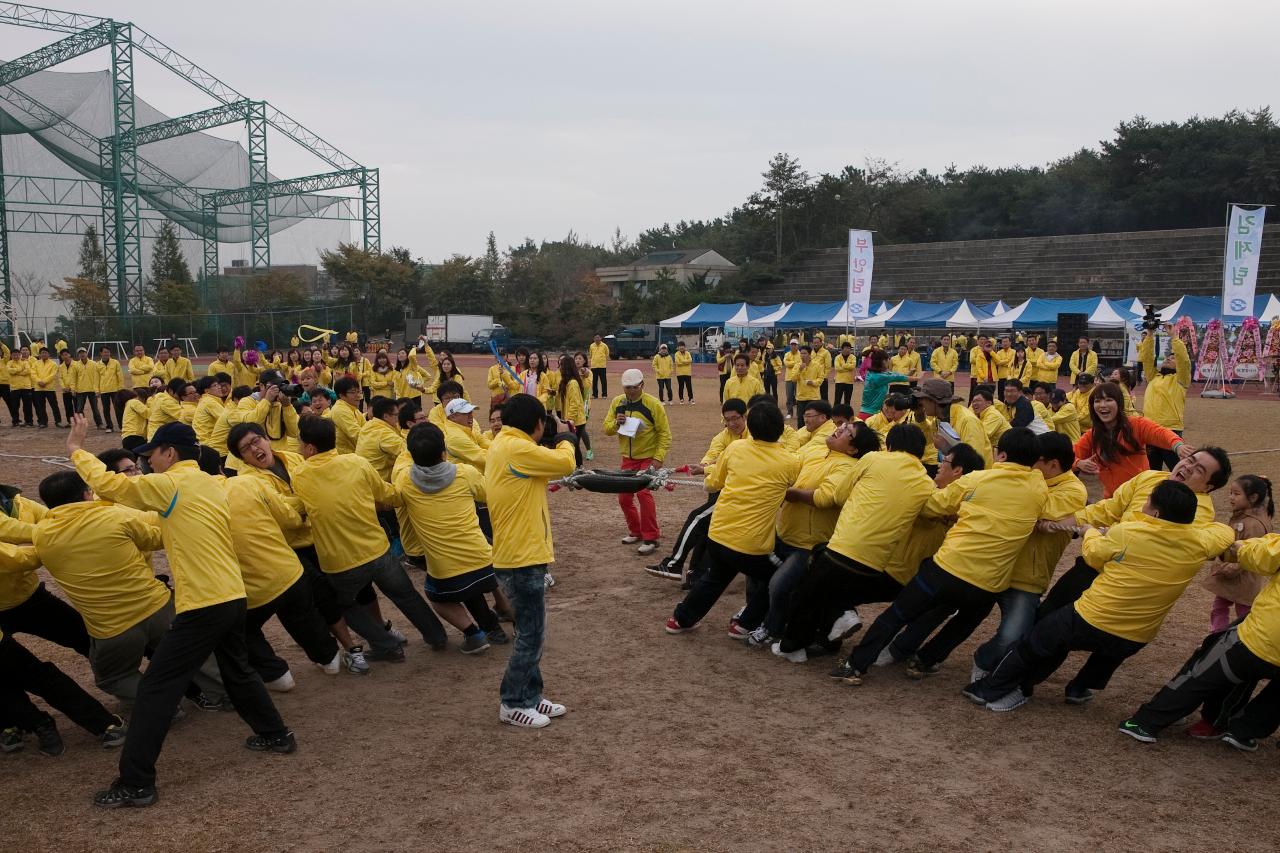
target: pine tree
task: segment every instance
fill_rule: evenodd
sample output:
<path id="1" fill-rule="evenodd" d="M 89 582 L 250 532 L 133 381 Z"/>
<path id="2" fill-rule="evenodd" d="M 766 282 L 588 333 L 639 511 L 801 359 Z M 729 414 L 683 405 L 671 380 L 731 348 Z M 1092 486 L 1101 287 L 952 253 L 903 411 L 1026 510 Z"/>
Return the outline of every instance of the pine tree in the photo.
<path id="1" fill-rule="evenodd" d="M 194 281 L 187 262 L 182 252 L 174 225 L 166 220 L 160 227 L 153 250 L 149 282 L 153 286 L 161 282 L 171 282 L 179 284 L 192 284 Z"/>
<path id="2" fill-rule="evenodd" d="M 491 289 L 496 289 L 501 281 L 502 273 L 502 262 L 496 244 L 495 232 L 490 231 L 488 235 L 485 254 L 480 264 L 482 277 Z"/>
<path id="3" fill-rule="evenodd" d="M 101 239 L 94 224 L 90 223 L 86 228 L 79 251 L 79 268 L 77 277 L 106 286 L 107 282 L 107 266 Z"/>

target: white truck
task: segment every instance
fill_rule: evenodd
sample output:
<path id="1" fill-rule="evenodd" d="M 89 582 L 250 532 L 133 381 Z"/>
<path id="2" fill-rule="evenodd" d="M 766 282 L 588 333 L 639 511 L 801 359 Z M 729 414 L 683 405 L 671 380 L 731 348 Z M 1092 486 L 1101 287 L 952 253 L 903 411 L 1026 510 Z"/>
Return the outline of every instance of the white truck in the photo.
<path id="1" fill-rule="evenodd" d="M 431 315 L 419 321 L 417 330 L 410 328 L 405 340 L 416 340 L 422 334 L 434 348 L 440 347 L 461 349 L 469 347 L 475 334 L 481 330 L 494 324 L 492 315 L 448 314 L 444 315 Z"/>

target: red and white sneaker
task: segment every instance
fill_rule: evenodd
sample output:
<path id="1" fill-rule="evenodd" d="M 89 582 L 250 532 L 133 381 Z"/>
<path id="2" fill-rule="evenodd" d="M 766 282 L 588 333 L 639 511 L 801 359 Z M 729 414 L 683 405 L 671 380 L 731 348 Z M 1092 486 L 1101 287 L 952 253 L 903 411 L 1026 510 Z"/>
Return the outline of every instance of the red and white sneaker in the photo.
<path id="1" fill-rule="evenodd" d="M 750 636 L 751 632 L 741 627 L 736 619 L 731 619 L 727 633 L 730 638 L 740 640 L 745 640 Z"/>
<path id="2" fill-rule="evenodd" d="M 1207 721 L 1201 719 L 1186 729 L 1186 734 L 1195 739 L 1204 740 L 1217 740 L 1221 738 L 1223 733 Z"/>
<path id="3" fill-rule="evenodd" d="M 549 718 L 553 718 L 563 716 L 567 711 L 566 706 L 551 701 L 545 698 L 541 699 L 536 707 L 537 711 Z"/>
<path id="4" fill-rule="evenodd" d="M 500 721 L 517 727 L 530 728 L 541 728 L 550 724 L 550 717 L 542 712 L 537 708 L 510 708 L 504 704 L 500 704 Z"/>
<path id="5" fill-rule="evenodd" d="M 670 634 L 681 634 L 689 632 L 695 629 L 697 625 L 686 627 L 681 626 L 677 621 L 674 616 L 667 618 L 665 625 L 666 632 Z"/>

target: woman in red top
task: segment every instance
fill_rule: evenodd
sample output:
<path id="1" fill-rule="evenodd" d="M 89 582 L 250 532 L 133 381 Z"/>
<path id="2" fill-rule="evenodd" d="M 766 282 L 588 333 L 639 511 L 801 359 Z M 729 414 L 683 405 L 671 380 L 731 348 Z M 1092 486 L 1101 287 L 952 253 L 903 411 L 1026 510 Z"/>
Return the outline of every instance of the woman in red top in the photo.
<path id="1" fill-rule="evenodd" d="M 1076 461 L 1074 468 L 1077 472 L 1097 475 L 1103 486 L 1103 497 L 1108 498 L 1123 483 L 1149 468 L 1145 450 L 1148 445 L 1177 452 L 1180 458 L 1191 455 L 1195 450 L 1175 433 L 1141 416 L 1126 416 L 1124 412 L 1124 396 L 1120 386 L 1109 382 L 1096 386 L 1090 401 L 1091 428 L 1074 444 Z"/>

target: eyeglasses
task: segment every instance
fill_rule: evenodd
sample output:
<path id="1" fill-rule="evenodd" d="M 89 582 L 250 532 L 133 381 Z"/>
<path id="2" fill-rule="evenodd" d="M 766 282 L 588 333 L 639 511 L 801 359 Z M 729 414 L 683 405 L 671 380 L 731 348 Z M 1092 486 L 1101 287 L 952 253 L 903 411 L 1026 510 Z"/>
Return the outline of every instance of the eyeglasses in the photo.
<path id="1" fill-rule="evenodd" d="M 262 443 L 266 443 L 266 439 L 260 435 L 253 434 L 252 436 L 242 440 L 238 447 L 242 455 L 254 447 Z"/>

